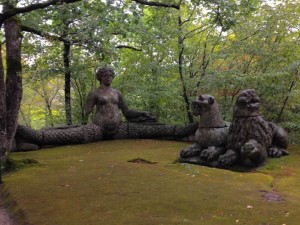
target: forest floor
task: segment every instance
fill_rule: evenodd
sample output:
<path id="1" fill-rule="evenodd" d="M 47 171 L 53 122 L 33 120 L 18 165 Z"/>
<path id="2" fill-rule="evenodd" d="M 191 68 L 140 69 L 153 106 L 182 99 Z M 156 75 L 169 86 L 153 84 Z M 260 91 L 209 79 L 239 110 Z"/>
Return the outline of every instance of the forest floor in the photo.
<path id="1" fill-rule="evenodd" d="M 117 141 L 106 141 L 81 145 L 64 146 L 36 151 L 10 154 L 12 172 L 6 173 L 3 178 L 4 183 L 0 189 L 2 200 L 0 206 L 5 207 L 20 225 L 26 224 L 35 225 L 84 225 L 88 224 L 113 225 L 186 225 L 231 225 L 235 224 L 250 225 L 299 225 L 300 217 L 300 146 L 290 146 L 290 156 L 277 159 L 269 159 L 265 165 L 254 170 L 247 171 L 218 169 L 175 162 L 181 149 L 190 144 L 181 142 L 152 140 L 119 140 Z"/>
<path id="2" fill-rule="evenodd" d="M 0 225 L 17 225 L 17 224 L 10 216 L 7 210 L 5 209 L 7 208 L 1 207 L 0 208 Z"/>

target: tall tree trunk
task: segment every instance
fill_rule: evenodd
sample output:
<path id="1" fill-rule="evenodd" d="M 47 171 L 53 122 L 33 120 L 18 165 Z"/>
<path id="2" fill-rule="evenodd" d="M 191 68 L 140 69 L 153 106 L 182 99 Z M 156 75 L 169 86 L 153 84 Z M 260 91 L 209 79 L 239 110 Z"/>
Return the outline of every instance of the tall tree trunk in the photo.
<path id="1" fill-rule="evenodd" d="M 188 95 L 183 73 L 183 62 L 184 58 L 183 57 L 184 45 L 183 43 L 184 41 L 181 35 L 182 31 L 181 29 L 182 25 L 181 17 L 179 15 L 178 17 L 178 46 L 179 50 L 178 61 L 178 66 L 180 78 L 182 84 L 183 92 L 183 96 L 187 113 L 187 118 L 188 116 L 189 123 L 193 123 L 193 118 L 192 114 L 190 110 L 190 101 Z"/>
<path id="2" fill-rule="evenodd" d="M 22 75 L 21 54 L 21 50 L 22 36 L 20 31 L 19 22 L 16 17 L 12 17 L 5 20 L 4 25 L 6 44 L 6 61 L 7 65 L 6 84 L 6 97 L 7 123 L 6 128 L 8 149 L 10 149 L 14 138 L 18 122 L 18 115 L 23 92 L 22 87 Z M 9 5 L 4 5 L 4 11 L 9 10 L 13 10 L 13 7 Z"/>
<path id="3" fill-rule="evenodd" d="M 70 62 L 70 54 L 71 44 L 67 42 L 64 42 L 64 51 L 63 55 L 65 71 L 65 105 L 66 117 L 66 121 L 67 125 L 71 125 L 72 123 L 71 103 L 71 81 Z"/>
<path id="4" fill-rule="evenodd" d="M 6 126 L 6 108 L 5 89 L 4 73 L 4 69 L 2 59 L 2 45 L 0 41 L 0 156 L 4 156 L 7 151 L 8 151 L 7 146 Z M 1 23 L 0 26 L 1 28 Z M 0 172 L 1 174 L 1 170 Z"/>

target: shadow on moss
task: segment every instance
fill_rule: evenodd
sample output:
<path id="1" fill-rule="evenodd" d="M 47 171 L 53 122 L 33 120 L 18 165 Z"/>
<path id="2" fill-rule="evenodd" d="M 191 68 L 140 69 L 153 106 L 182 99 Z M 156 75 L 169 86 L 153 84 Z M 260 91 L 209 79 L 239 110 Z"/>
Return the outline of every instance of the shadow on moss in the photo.
<path id="1" fill-rule="evenodd" d="M 228 170 L 233 172 L 237 172 L 241 173 L 246 172 L 244 173 L 249 172 L 255 172 L 256 170 L 256 168 L 246 167 L 238 165 L 236 165 L 231 167 L 225 168 L 216 168 L 219 169 Z M 177 159 L 171 164 L 182 164 L 179 159 Z M 187 163 L 185 164 L 198 165 L 200 164 Z M 214 168 L 216 167 L 211 167 L 208 165 L 207 164 L 206 167 Z M 205 165 L 199 165 L 201 166 L 205 166 Z"/>
<path id="2" fill-rule="evenodd" d="M 149 164 L 155 164 L 158 162 L 152 162 L 148 160 L 141 158 L 134 158 L 136 159 L 128 160 L 128 162 L 134 163 Z"/>
<path id="3" fill-rule="evenodd" d="M 25 168 L 33 166 L 39 165 L 39 162 L 37 160 L 28 158 L 23 159 L 19 160 L 14 159 L 10 158 L 8 158 L 5 165 L 5 172 L 10 172 Z"/>

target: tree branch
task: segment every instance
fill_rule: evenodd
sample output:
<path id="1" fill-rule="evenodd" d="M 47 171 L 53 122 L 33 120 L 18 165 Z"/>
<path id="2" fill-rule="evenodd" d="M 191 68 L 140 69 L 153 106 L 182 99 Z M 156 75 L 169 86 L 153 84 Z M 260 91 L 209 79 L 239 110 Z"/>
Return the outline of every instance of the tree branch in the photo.
<path id="1" fill-rule="evenodd" d="M 196 6 L 194 6 L 189 16 L 186 20 L 181 23 L 181 27 L 182 26 L 186 23 L 190 21 L 192 16 L 193 16 L 194 12 L 195 12 Z"/>
<path id="2" fill-rule="evenodd" d="M 71 44 L 77 44 L 81 42 L 77 40 L 75 41 L 71 41 L 59 36 L 48 34 L 50 33 L 45 33 L 41 31 L 34 28 L 23 25 L 21 25 L 21 30 L 27 32 L 37 35 L 38 35 L 44 38 L 49 39 L 60 41 L 64 43 Z M 117 45 L 116 48 L 120 49 L 125 48 L 130 49 L 136 51 L 142 51 L 142 49 L 139 49 L 135 47 L 126 45 Z"/>
<path id="3" fill-rule="evenodd" d="M 59 36 L 57 36 L 46 33 L 43 32 L 34 28 L 23 25 L 20 26 L 22 31 L 28 32 L 38 35 L 47 39 L 51 39 L 58 40 L 65 43 L 70 43 L 70 41 Z"/>
<path id="4" fill-rule="evenodd" d="M 157 2 L 150 2 L 143 0 L 131 0 L 133 1 L 143 5 L 151 6 L 164 7 L 169 8 L 173 8 L 179 10 L 180 10 L 180 4 L 177 5 L 173 4 L 169 4 Z"/>
<path id="5" fill-rule="evenodd" d="M 140 49 L 136 48 L 132 46 L 122 45 L 117 45 L 116 48 L 120 49 L 125 48 L 130 49 L 136 51 L 143 51 Z"/>
<path id="6" fill-rule="evenodd" d="M 18 14 L 20 14 L 32 11 L 39 9 L 43 9 L 49 7 L 47 6 L 55 5 L 59 5 L 65 3 L 73 3 L 82 0 L 50 0 L 48 1 L 43 3 L 39 3 L 33 4 L 23 7 L 19 8 L 15 8 L 12 10 L 4 11 L 4 13 L 0 13 L 0 24 L 5 20 Z"/>
<path id="7" fill-rule="evenodd" d="M 212 27 L 214 25 L 210 25 L 208 26 L 207 25 L 207 24 L 200 27 L 194 29 L 186 33 L 182 38 L 182 40 L 188 39 L 188 38 L 192 37 L 193 33 L 195 35 L 199 33 L 203 32 L 208 29 Z M 204 28 L 206 25 L 207 27 L 205 28 Z M 203 28 L 205 29 L 201 30 Z"/>

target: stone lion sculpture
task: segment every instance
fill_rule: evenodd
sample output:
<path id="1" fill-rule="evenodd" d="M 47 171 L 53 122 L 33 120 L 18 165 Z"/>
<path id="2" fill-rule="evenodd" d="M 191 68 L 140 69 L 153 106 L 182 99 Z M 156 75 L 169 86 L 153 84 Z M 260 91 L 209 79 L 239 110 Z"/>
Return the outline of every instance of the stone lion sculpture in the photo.
<path id="1" fill-rule="evenodd" d="M 260 105 L 260 98 L 253 89 L 247 89 L 240 93 L 236 101 L 233 114 L 233 120 L 229 129 L 221 117 L 217 104 L 212 96 L 208 95 L 201 95 L 193 102 L 192 107 L 195 115 L 200 115 L 200 123 L 195 135 L 196 143 L 182 150 L 180 154 L 179 162 L 191 163 L 215 167 L 225 168 L 235 164 L 239 164 L 243 166 L 252 167 L 258 166 L 264 163 L 267 157 L 280 157 L 289 154 L 287 150 L 288 141 L 287 140 L 287 133 L 280 127 L 273 123 L 267 121 L 261 116 L 259 111 Z"/>
<path id="2" fill-rule="evenodd" d="M 193 145 L 189 146 L 181 151 L 179 161 L 181 162 L 198 164 L 210 166 L 216 166 L 217 160 L 220 155 L 224 153 L 229 130 L 228 125 L 224 121 L 220 113 L 218 105 L 214 97 L 210 95 L 205 94 L 198 97 L 192 102 L 192 108 L 194 116 L 200 116 L 200 120 L 195 136 L 196 141 Z"/>
<path id="3" fill-rule="evenodd" d="M 253 167 L 264 163 L 267 157 L 280 157 L 284 155 L 288 155 L 287 147 L 288 143 L 287 134 L 282 128 L 273 123 L 267 121 L 261 116 L 259 111 L 260 105 L 260 98 L 253 89 L 247 89 L 240 93 L 236 101 L 233 114 L 233 120 L 230 126 L 229 133 L 226 146 L 227 152 L 219 157 L 219 166 L 229 166 L 238 163 L 245 166 Z"/>

